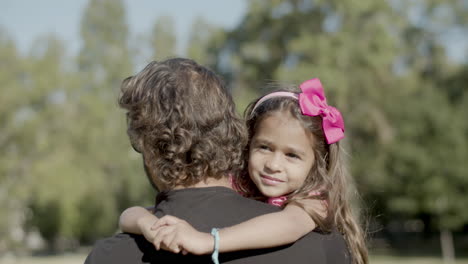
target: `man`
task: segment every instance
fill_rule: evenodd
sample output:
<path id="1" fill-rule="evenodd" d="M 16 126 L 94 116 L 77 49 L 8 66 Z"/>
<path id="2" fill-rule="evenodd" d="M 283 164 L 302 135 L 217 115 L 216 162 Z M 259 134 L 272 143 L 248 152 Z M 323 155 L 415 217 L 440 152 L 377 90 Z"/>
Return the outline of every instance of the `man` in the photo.
<path id="1" fill-rule="evenodd" d="M 239 172 L 243 166 L 243 152 L 247 143 L 246 127 L 236 113 L 233 101 L 222 83 L 215 73 L 191 60 L 183 59 L 171 59 L 159 63 L 153 62 L 137 75 L 128 78 L 123 82 L 119 105 L 127 110 L 128 134 L 133 147 L 142 154 L 145 170 L 151 182 L 160 192 L 157 198 L 155 212 L 156 216 L 171 215 L 184 219 L 197 229 L 208 233 L 214 227 L 221 228 L 234 225 L 260 215 L 281 210 L 273 206 L 243 197 L 232 190 L 228 175 Z M 342 236 L 338 233 L 326 234 L 312 232 L 291 245 L 269 249 L 242 251 L 222 254 L 218 257 L 221 263 L 349 263 L 350 259 Z M 113 237 L 98 241 L 85 263 L 211 263 L 210 255 L 201 256 L 174 254 L 162 250 L 158 251 L 142 235 L 118 234 Z"/>

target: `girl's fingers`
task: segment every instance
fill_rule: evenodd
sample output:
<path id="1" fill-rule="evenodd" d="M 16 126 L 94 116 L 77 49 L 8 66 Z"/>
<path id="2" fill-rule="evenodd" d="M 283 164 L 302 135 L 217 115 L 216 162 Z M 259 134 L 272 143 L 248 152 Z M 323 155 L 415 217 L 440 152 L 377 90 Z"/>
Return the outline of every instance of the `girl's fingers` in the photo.
<path id="1" fill-rule="evenodd" d="M 174 227 L 168 226 L 164 226 L 156 230 L 155 234 L 152 241 L 153 241 L 153 245 L 155 246 L 157 250 L 160 250 L 161 246 L 161 243 L 165 238 L 168 235 L 172 232 L 173 232 Z"/>
<path id="2" fill-rule="evenodd" d="M 180 253 L 183 248 L 181 245 L 181 242 L 177 235 L 177 227 L 174 225 L 167 225 L 160 227 L 157 231 L 157 233 L 153 241 L 153 243 L 158 250 L 161 249 L 175 253 Z"/>
<path id="3" fill-rule="evenodd" d="M 175 253 L 179 253 L 180 251 L 180 246 L 179 248 L 178 243 L 175 242 L 175 232 L 172 232 L 166 235 L 161 243 L 161 248 L 168 251 Z"/>
<path id="4" fill-rule="evenodd" d="M 166 216 L 165 216 L 156 221 L 151 228 L 153 230 L 155 230 L 163 226 L 169 225 L 173 225 L 176 224 L 181 221 L 181 220 L 173 216 L 168 216 L 170 215 Z"/>
<path id="5" fill-rule="evenodd" d="M 168 246 L 174 249 L 175 249 L 174 253 L 181 253 L 184 255 L 186 255 L 188 253 L 184 248 L 183 240 L 180 239 L 182 239 L 178 232 L 180 230 L 174 229 L 172 241 L 171 242 Z"/>

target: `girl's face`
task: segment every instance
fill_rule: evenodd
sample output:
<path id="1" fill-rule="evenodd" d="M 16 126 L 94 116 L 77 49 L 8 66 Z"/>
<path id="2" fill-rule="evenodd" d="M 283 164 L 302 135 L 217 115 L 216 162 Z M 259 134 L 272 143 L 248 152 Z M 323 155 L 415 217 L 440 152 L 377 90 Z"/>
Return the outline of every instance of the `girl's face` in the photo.
<path id="1" fill-rule="evenodd" d="M 286 112 L 276 112 L 265 118 L 258 124 L 249 149 L 249 155 L 248 168 L 250 177 L 262 194 L 268 197 L 276 197 L 288 194 L 298 189 L 302 186 L 310 171 L 315 161 L 313 150 L 314 142 L 314 138 L 312 134 L 304 129 L 299 121 Z"/>

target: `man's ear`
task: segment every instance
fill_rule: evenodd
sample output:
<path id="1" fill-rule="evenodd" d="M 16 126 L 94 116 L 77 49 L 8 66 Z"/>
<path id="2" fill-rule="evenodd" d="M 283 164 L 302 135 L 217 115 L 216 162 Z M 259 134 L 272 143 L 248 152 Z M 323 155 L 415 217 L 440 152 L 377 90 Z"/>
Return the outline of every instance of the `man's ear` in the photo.
<path id="1" fill-rule="evenodd" d="M 134 142 L 132 141 L 130 142 L 132 147 L 137 153 L 141 153 L 141 152 Z"/>
<path id="2" fill-rule="evenodd" d="M 142 153 L 141 146 L 142 148 L 142 143 L 140 138 L 136 136 L 132 130 L 131 129 L 127 129 L 127 134 L 130 140 L 131 145 L 134 150 L 139 153 Z"/>
<path id="3" fill-rule="evenodd" d="M 150 183 L 154 189 L 158 192 L 160 192 L 166 190 L 166 189 L 162 183 L 158 182 L 158 179 L 156 175 L 153 176 L 154 173 L 152 171 L 148 165 L 147 167 L 147 163 L 145 158 L 143 154 L 143 164 L 145 172 L 146 175 Z"/>

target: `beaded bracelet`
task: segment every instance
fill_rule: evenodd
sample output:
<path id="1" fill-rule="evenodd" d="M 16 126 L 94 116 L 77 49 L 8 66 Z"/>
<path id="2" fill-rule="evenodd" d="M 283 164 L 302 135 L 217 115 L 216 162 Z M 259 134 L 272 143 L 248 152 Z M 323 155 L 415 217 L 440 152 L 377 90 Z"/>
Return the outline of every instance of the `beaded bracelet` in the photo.
<path id="1" fill-rule="evenodd" d="M 212 228 L 211 232 L 211 236 L 212 234 L 214 238 L 214 249 L 212 255 L 212 260 L 214 264 L 219 264 L 218 256 L 219 254 L 219 235 L 218 228 Z"/>

